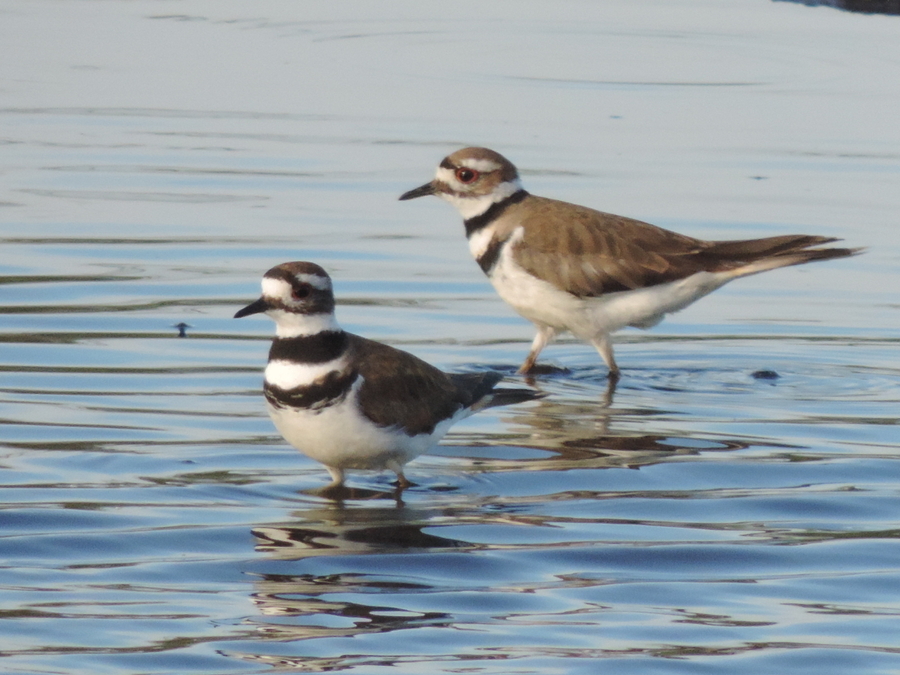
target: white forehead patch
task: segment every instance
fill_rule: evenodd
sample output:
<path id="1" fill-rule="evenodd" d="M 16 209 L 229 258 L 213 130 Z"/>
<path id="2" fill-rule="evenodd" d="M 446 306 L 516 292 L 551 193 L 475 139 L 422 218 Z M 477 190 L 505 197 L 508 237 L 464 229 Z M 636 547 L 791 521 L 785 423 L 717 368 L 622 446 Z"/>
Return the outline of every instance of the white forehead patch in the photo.
<path id="1" fill-rule="evenodd" d="M 436 181 L 449 185 L 458 184 L 454 170 L 439 166 L 436 171 L 435 177 Z"/>
<path id="2" fill-rule="evenodd" d="M 263 277 L 261 285 L 263 296 L 269 298 L 285 298 L 290 296 L 292 291 L 291 286 L 284 280 L 279 278 Z"/>
<path id="3" fill-rule="evenodd" d="M 291 296 L 292 288 L 288 282 L 281 278 L 263 277 L 262 282 L 262 292 L 265 297 L 276 298 L 287 298 Z M 294 277 L 301 283 L 305 283 L 319 290 L 331 290 L 331 283 L 329 278 L 313 274 L 298 274 Z"/>

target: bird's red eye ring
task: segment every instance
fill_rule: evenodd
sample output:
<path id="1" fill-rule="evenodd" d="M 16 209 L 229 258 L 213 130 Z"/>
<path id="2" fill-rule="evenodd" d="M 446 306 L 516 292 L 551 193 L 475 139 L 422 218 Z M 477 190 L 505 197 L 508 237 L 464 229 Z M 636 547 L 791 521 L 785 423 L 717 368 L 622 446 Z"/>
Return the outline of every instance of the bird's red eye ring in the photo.
<path id="1" fill-rule="evenodd" d="M 292 287 L 292 298 L 295 300 L 302 300 L 306 298 L 311 294 L 312 290 L 311 286 L 307 284 L 301 284 Z"/>
<path id="2" fill-rule="evenodd" d="M 456 170 L 455 176 L 462 184 L 470 184 L 477 180 L 480 175 L 478 171 L 467 167 L 461 167 Z"/>

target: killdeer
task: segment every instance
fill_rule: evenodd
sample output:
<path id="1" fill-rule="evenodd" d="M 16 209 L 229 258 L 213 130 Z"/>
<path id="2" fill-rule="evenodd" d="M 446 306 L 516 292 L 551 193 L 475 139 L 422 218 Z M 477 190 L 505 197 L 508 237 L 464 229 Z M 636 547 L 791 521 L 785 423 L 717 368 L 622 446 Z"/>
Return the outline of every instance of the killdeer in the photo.
<path id="1" fill-rule="evenodd" d="M 454 423 L 484 408 L 524 401 L 539 397 L 534 391 L 523 389 L 493 389 L 502 376 L 496 373 L 446 374 L 409 353 L 343 331 L 335 320 L 335 304 L 330 276 L 318 265 L 308 262 L 289 262 L 270 269 L 262 279 L 262 297 L 235 313 L 235 319 L 262 312 L 276 321 L 276 335 L 270 349 L 264 380 L 264 392 L 270 416 L 278 430 L 291 445 L 326 466 L 333 480 L 329 487 L 342 486 L 346 469 L 389 469 L 397 474 L 399 487 L 409 486 L 402 466 L 435 445 Z"/>
<path id="2" fill-rule="evenodd" d="M 541 351 L 560 331 L 568 331 L 595 347 L 609 369 L 611 380 L 620 376 L 609 335 L 625 327 L 649 328 L 659 323 L 666 315 L 680 310 L 734 279 L 781 267 L 854 255 L 863 249 L 820 248 L 836 238 L 805 235 L 786 235 L 753 240 L 707 241 L 686 236 L 639 221 L 556 200 L 531 195 L 523 189 L 516 167 L 501 155 L 487 148 L 470 147 L 455 152 L 442 160 L 432 181 L 401 195 L 402 201 L 433 194 L 453 204 L 463 217 L 470 251 L 503 300 L 536 325 L 538 331 L 520 372 L 531 372 Z"/>

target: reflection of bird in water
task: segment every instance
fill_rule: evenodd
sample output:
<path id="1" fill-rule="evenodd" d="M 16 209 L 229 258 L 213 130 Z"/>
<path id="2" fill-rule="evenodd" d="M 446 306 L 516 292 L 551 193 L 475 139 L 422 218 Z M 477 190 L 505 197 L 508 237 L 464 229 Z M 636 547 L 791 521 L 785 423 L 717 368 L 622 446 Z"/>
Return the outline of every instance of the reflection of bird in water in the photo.
<path id="1" fill-rule="evenodd" d="M 187 337 L 187 329 L 193 327 L 185 322 L 181 322 L 177 324 L 174 324 L 173 327 L 177 328 L 179 332 L 178 333 L 178 337 L 182 338 Z"/>
<path id="2" fill-rule="evenodd" d="M 614 408 L 613 400 L 617 384 L 615 380 L 605 380 L 599 402 L 591 398 L 598 393 L 593 377 L 589 383 L 581 384 L 577 379 L 580 373 L 570 372 L 563 380 L 542 380 L 540 387 L 548 395 L 527 408 L 512 410 L 502 416 L 507 429 L 504 439 L 507 445 L 547 451 L 549 455 L 508 458 L 509 452 L 498 452 L 488 459 L 483 456 L 470 457 L 468 470 L 484 472 L 505 471 L 553 471 L 575 469 L 626 467 L 633 468 L 654 464 L 677 455 L 695 455 L 702 451 L 731 451 L 749 447 L 751 442 L 739 437 L 716 437 L 706 433 L 693 435 L 652 429 L 653 419 L 664 412 L 653 408 Z"/>
<path id="3" fill-rule="evenodd" d="M 386 633 L 414 628 L 450 627 L 456 618 L 446 612 L 420 611 L 390 606 L 383 591 L 387 585 L 392 592 L 426 593 L 434 590 L 430 585 L 411 582 L 387 582 L 361 574 L 317 576 L 312 574 L 262 576 L 254 580 L 251 600 L 261 616 L 244 622 L 255 624 L 266 640 L 295 641 L 326 638 L 349 638 L 362 635 Z M 238 654 L 244 659 L 263 662 L 277 666 L 302 666 L 302 672 L 327 672 L 344 670 L 350 657 L 297 658 L 288 656 Z M 352 596 L 355 600 L 342 600 L 339 596 Z M 380 665 L 389 665 L 388 659 Z"/>
<path id="4" fill-rule="evenodd" d="M 365 507 L 347 507 L 340 501 L 320 508 L 298 511 L 294 522 L 288 525 L 261 526 L 253 529 L 253 534 L 257 539 L 256 550 L 280 559 L 295 559 L 328 555 L 349 555 L 367 553 L 382 553 L 401 550 L 435 548 L 457 548 L 469 544 L 423 532 L 425 528 L 434 526 L 433 519 L 443 513 L 440 509 L 419 509 L 400 504 L 390 507 L 380 507 L 367 503 Z"/>
<path id="5" fill-rule="evenodd" d="M 325 465 L 334 480 L 328 488 L 335 492 L 342 488 L 346 469 L 387 469 L 396 472 L 400 489 L 409 484 L 403 473 L 403 466 L 438 443 L 452 424 L 484 408 L 532 400 L 538 395 L 530 389 L 494 389 L 502 376 L 493 372 L 446 374 L 410 354 L 343 331 L 334 320 L 335 304 L 330 277 L 320 266 L 307 262 L 290 262 L 272 268 L 263 277 L 261 298 L 236 313 L 235 318 L 263 312 L 276 321 L 276 332 L 265 373 L 264 389 L 270 416 L 285 439 L 308 456 Z"/>
<path id="6" fill-rule="evenodd" d="M 385 589 L 398 594 L 435 591 L 426 581 L 387 581 L 382 577 L 358 572 L 320 575 L 305 572 L 256 575 L 251 599 L 261 616 L 247 621 L 258 626 L 267 639 L 298 640 L 327 637 L 346 637 L 414 628 L 451 625 L 453 616 L 442 612 L 413 611 L 408 608 L 392 607 Z M 377 506 L 378 502 L 365 502 L 363 506 L 349 507 L 339 501 L 294 512 L 292 522 L 258 526 L 253 531 L 257 550 L 285 570 L 298 570 L 297 561 L 320 556 L 338 556 L 348 558 L 376 554 L 387 555 L 418 551 L 436 551 L 474 546 L 469 543 L 440 536 L 424 531 L 437 526 L 435 522 L 446 517 L 446 507 Z M 304 670 L 331 670 L 345 660 L 328 658 L 303 661 Z M 240 655 L 247 658 L 284 666 L 290 664 L 290 657 Z"/>

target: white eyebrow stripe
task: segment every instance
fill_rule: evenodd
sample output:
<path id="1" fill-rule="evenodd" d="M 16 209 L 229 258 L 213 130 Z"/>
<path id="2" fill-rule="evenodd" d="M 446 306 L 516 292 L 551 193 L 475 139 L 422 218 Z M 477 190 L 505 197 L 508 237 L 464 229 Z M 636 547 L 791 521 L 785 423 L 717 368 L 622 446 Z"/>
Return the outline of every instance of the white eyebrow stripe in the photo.
<path id="1" fill-rule="evenodd" d="M 306 274 L 302 273 L 295 275 L 295 278 L 302 283 L 306 283 L 320 290 L 331 290 L 331 282 L 329 278 L 314 274 Z"/>
<path id="2" fill-rule="evenodd" d="M 490 172 L 495 171 L 501 168 L 500 164 L 493 160 L 487 159 L 470 159 L 465 161 L 462 165 L 463 166 L 474 169 L 481 172 Z"/>

